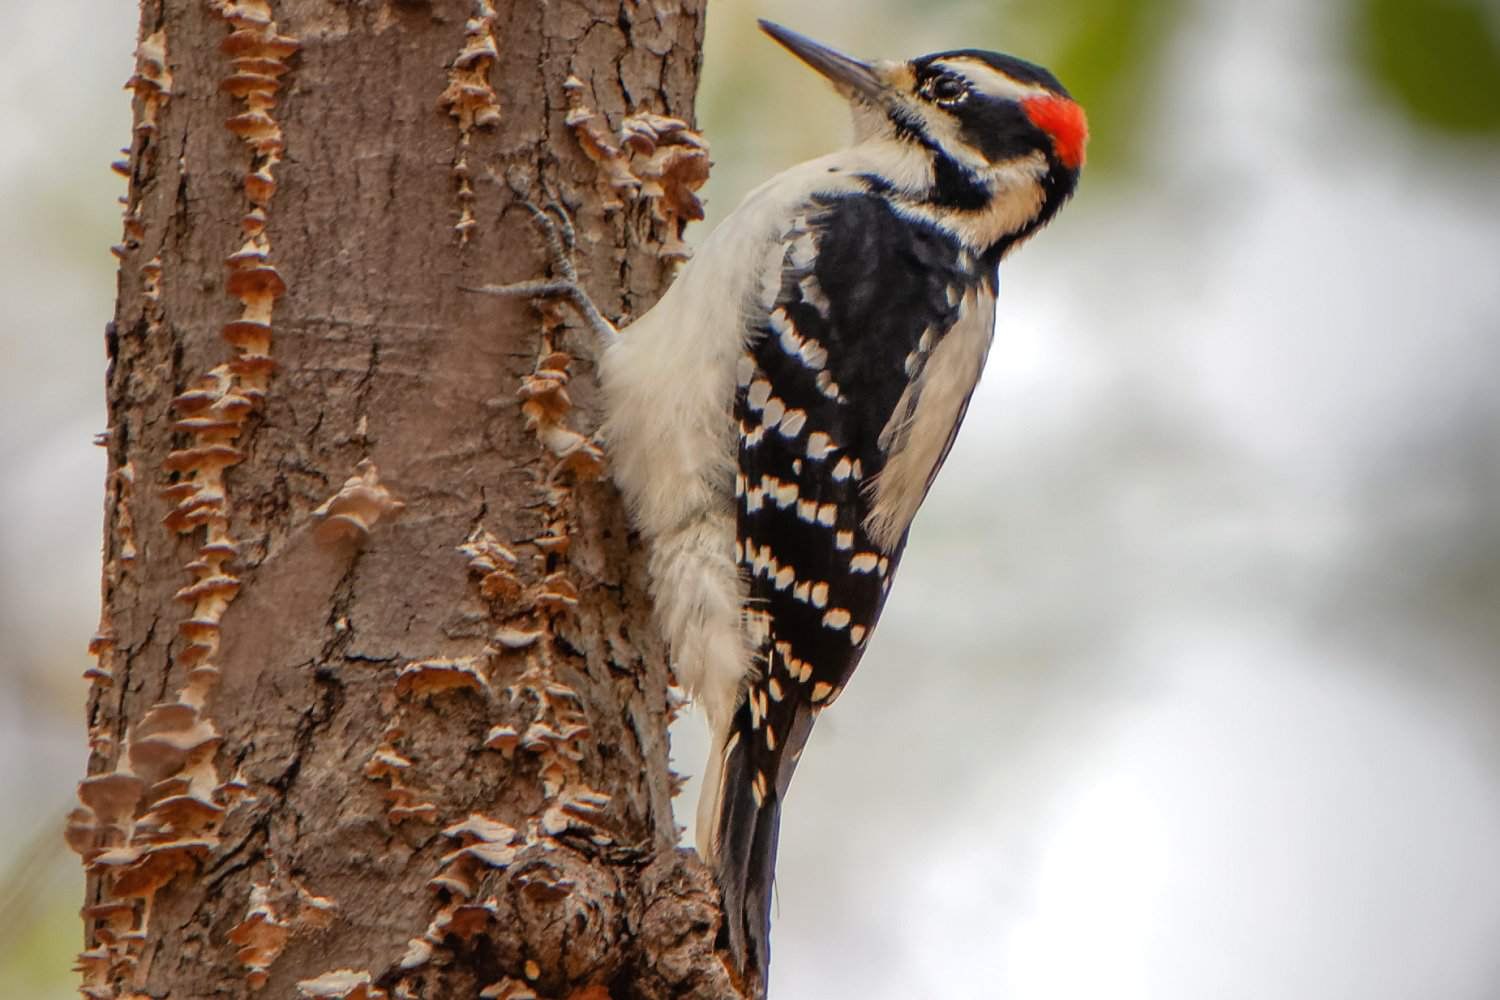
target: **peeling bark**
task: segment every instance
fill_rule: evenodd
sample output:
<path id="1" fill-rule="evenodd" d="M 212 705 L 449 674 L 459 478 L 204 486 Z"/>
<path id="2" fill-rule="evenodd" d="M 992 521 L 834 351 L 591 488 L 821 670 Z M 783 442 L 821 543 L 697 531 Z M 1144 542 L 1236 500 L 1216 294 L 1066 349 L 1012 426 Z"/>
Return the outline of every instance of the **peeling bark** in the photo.
<path id="1" fill-rule="evenodd" d="M 66 835 L 89 869 L 83 992 L 91 997 L 184 996 L 739 998 L 714 944 L 720 918 L 713 880 L 692 854 L 677 850 L 666 732 L 677 701 L 642 583 L 644 569 L 594 435 L 599 412 L 586 345 L 559 317 L 460 293 L 460 287 L 534 278 L 545 261 L 519 200 L 557 198 L 575 209 L 584 279 L 607 314 L 640 313 L 665 287 L 707 168 L 707 149 L 691 127 L 705 0 L 536 4 L 497 0 L 146 0 L 142 9 L 132 144 L 117 169 L 129 176 L 108 382 L 110 418 L 102 613 L 88 711 L 92 755 Z"/>

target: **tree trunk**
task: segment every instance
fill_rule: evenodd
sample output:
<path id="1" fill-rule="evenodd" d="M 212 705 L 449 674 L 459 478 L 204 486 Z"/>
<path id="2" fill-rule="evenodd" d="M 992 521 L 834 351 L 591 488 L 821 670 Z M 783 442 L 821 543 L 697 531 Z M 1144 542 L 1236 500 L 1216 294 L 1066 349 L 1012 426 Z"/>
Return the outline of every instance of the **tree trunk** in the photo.
<path id="1" fill-rule="evenodd" d="M 110 425 L 103 610 L 88 714 L 93 755 L 67 835 L 90 871 L 82 972 L 88 996 L 738 997 L 715 950 L 717 891 L 694 855 L 676 850 L 666 728 L 677 701 L 642 586 L 642 561 L 591 434 L 598 421 L 586 334 L 524 306 L 461 293 L 461 287 L 539 277 L 547 261 L 522 200 L 561 200 L 576 209 L 583 278 L 606 313 L 641 312 L 666 285 L 708 156 L 690 127 L 705 0 L 514 2 L 492 0 L 150 0 L 143 4 L 133 135 L 117 309 L 108 339 Z"/>

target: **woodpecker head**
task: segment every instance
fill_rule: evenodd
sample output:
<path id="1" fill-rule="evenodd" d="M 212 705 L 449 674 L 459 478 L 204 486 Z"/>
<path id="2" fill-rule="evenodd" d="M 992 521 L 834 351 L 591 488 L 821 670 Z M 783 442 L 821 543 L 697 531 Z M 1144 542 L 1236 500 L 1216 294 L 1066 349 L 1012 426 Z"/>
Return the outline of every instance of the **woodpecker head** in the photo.
<path id="1" fill-rule="evenodd" d="M 781 26 L 762 20 L 761 29 L 829 80 L 852 105 L 856 143 L 894 141 L 920 150 L 931 168 L 918 195 L 930 206 L 959 218 L 971 217 L 966 239 L 971 245 L 1008 247 L 1044 225 L 1074 190 L 1084 162 L 1088 131 L 1084 112 L 1050 71 L 1011 56 L 980 50 L 945 51 L 902 62 L 857 60 Z"/>

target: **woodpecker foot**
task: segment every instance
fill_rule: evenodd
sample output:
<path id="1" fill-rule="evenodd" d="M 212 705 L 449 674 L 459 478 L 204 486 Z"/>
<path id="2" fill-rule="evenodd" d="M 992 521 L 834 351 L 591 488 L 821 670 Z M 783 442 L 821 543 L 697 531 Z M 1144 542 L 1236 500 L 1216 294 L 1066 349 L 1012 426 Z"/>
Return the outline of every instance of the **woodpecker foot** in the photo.
<path id="1" fill-rule="evenodd" d="M 463 286 L 463 291 L 513 298 L 560 300 L 567 303 L 594 332 L 602 344 L 609 344 L 619 336 L 618 330 L 595 305 L 579 280 L 574 259 L 576 251 L 576 232 L 567 210 L 557 201 L 549 201 L 544 209 L 529 201 L 522 201 L 522 205 L 530 214 L 545 243 L 553 277 L 504 285 Z"/>

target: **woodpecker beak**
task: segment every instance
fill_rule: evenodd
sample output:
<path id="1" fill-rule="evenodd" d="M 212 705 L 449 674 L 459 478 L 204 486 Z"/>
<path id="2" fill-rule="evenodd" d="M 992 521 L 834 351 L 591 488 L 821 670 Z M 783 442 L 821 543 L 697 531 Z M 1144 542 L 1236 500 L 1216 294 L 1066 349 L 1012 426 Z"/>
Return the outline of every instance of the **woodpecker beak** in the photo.
<path id="1" fill-rule="evenodd" d="M 757 22 L 763 31 L 830 81 L 846 97 L 860 96 L 877 104 L 886 88 L 873 65 L 853 58 L 821 44 L 803 35 L 769 21 L 762 19 Z"/>

